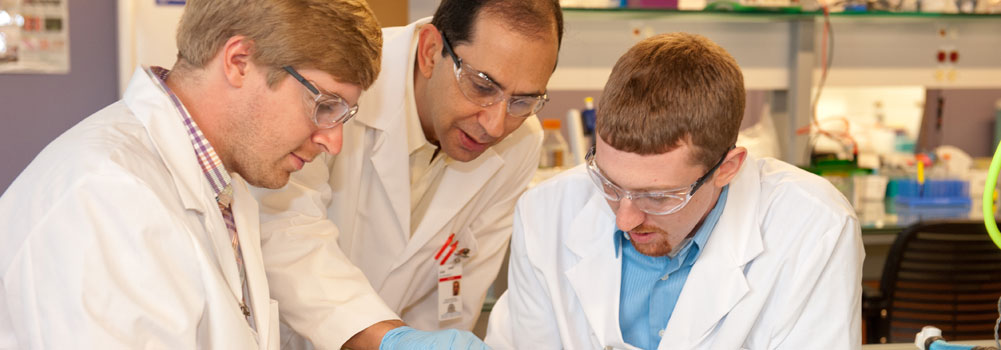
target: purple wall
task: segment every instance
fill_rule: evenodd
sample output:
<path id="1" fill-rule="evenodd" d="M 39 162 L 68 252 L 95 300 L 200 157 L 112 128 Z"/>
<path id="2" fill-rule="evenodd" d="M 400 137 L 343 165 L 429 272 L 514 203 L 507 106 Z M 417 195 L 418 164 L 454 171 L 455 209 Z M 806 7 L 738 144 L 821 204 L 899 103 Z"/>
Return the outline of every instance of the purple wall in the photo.
<path id="1" fill-rule="evenodd" d="M 116 36 L 117 10 L 116 0 L 69 0 L 70 73 L 54 75 L 40 74 L 0 74 L 0 152 L 0 191 L 5 191 L 15 178 L 46 145 L 63 132 L 84 118 L 117 100 L 117 40 Z"/>

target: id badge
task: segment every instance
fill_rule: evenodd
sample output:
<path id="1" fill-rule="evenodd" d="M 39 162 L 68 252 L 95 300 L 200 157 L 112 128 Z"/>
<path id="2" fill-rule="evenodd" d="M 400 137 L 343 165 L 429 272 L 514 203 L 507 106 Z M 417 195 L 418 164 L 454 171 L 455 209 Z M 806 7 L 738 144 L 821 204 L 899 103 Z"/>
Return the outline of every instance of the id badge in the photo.
<path id="1" fill-rule="evenodd" d="M 462 278 L 462 261 L 457 257 L 443 265 L 436 264 L 438 272 L 438 317 L 439 321 L 445 321 L 460 318 L 462 314 L 461 284 Z"/>

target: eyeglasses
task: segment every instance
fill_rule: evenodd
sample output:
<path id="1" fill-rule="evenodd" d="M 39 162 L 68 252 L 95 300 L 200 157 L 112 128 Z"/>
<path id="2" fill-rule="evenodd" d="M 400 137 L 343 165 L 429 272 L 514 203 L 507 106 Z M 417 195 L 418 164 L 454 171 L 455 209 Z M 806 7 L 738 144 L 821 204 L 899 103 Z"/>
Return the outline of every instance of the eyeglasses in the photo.
<path id="1" fill-rule="evenodd" d="M 487 74 L 476 70 L 469 65 L 464 63 L 462 59 L 456 55 L 444 33 L 440 33 L 444 43 L 444 49 L 450 56 L 454 63 L 454 72 L 461 92 L 468 100 L 482 107 L 488 107 L 507 98 L 507 114 L 516 117 L 527 117 L 540 111 L 549 99 L 547 94 L 537 95 L 507 96 L 497 83 L 492 80 Z"/>
<path id="2" fill-rule="evenodd" d="M 358 105 L 350 106 L 341 96 L 334 94 L 322 93 L 311 83 L 290 66 L 284 66 L 283 69 L 302 84 L 314 95 L 314 102 L 313 121 L 319 127 L 325 129 L 332 128 L 340 124 L 344 124 L 357 114 L 358 110 Z"/>
<path id="3" fill-rule="evenodd" d="M 593 182 L 601 191 L 606 199 L 617 202 L 624 198 L 629 198 L 637 208 L 645 213 L 652 215 L 665 215 L 674 213 L 684 208 L 697 191 L 704 183 L 713 174 L 726 158 L 727 153 L 735 146 L 731 146 L 715 165 L 691 185 L 673 189 L 653 191 L 631 191 L 623 189 L 605 177 L 594 161 L 595 150 L 593 146 L 586 156 L 586 162 L 589 175 Z"/>

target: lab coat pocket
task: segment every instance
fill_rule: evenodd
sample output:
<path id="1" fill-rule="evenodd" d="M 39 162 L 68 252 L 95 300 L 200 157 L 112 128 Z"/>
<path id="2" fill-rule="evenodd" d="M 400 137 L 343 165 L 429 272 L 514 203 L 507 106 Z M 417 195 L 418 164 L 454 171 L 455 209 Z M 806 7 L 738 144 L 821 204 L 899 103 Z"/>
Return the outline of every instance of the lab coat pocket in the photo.
<path id="1" fill-rule="evenodd" d="M 280 342 L 281 338 L 280 333 L 280 324 L 278 302 L 271 298 L 269 306 L 269 318 L 268 341 L 267 349 L 272 350 L 270 349 L 276 350 L 280 349 Z"/>

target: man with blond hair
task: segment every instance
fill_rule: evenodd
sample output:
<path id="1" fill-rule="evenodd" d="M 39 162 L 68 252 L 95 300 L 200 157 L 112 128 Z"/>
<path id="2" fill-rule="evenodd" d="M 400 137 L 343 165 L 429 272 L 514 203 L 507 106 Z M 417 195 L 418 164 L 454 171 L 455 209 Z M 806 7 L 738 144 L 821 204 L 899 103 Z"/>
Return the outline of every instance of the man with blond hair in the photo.
<path id="1" fill-rule="evenodd" d="M 0 349 L 48 348 L 53 349 L 278 349 L 279 310 L 290 319 L 328 307 L 321 299 L 292 302 L 294 296 L 270 294 L 264 264 L 269 258 L 261 250 L 257 203 L 246 186 L 283 187 L 292 173 L 322 153 L 340 152 L 342 125 L 355 115 L 360 91 L 372 85 L 380 70 L 381 32 L 369 8 L 362 0 L 188 0 L 177 35 L 178 59 L 172 70 L 156 67 L 138 68 L 121 100 L 88 117 L 49 144 L 18 177 L 0 200 Z M 309 290 L 317 274 L 282 281 Z"/>
<path id="2" fill-rule="evenodd" d="M 533 188 L 519 200 L 515 214 L 508 290 L 495 305 L 489 324 L 487 343 L 495 349 L 845 349 L 860 348 L 861 266 L 863 255 L 858 220 L 845 198 L 826 180 L 775 159 L 757 159 L 735 144 L 743 113 L 745 95 L 742 74 L 734 59 L 716 44 L 698 35 L 678 33 L 655 36 L 636 44 L 615 65 L 597 108 L 597 143 L 584 164 Z"/>

